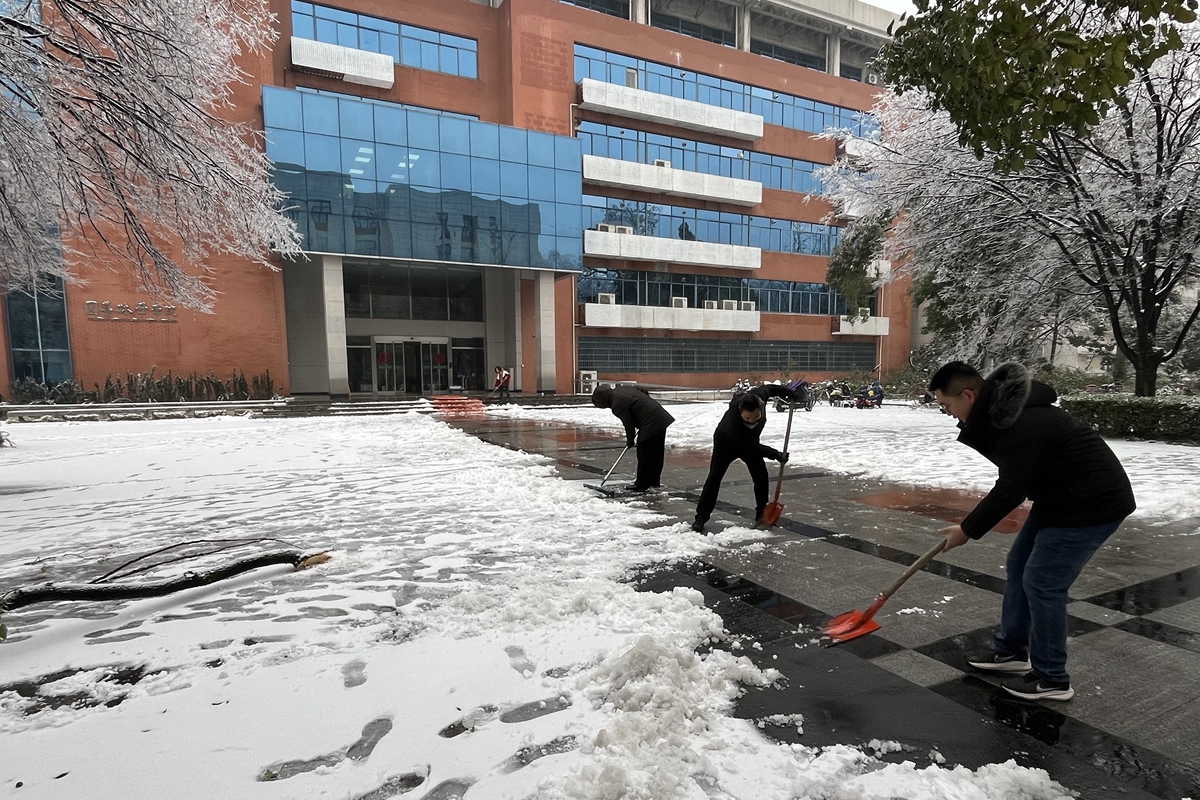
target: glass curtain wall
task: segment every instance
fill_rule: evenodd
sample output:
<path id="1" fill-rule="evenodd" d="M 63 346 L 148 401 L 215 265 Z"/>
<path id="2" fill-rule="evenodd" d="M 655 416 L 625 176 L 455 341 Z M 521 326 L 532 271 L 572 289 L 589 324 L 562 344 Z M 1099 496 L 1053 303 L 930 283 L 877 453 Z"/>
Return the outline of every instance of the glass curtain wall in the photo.
<path id="1" fill-rule="evenodd" d="M 384 256 L 426 260 L 578 270 L 582 256 L 582 157 L 579 140 L 412 109 L 394 104 L 264 86 L 263 97 L 268 155 L 274 163 L 273 180 L 289 197 L 287 212 L 297 221 L 307 251 Z"/>

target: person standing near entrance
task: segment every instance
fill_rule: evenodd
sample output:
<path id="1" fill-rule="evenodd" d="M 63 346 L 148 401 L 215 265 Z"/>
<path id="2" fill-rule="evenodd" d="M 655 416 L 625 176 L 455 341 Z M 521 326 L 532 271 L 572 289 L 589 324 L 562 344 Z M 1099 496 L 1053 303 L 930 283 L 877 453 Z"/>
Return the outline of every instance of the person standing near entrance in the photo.
<path id="1" fill-rule="evenodd" d="M 985 379 L 969 364 L 954 361 L 938 369 L 928 386 L 944 412 L 958 420 L 959 440 L 998 466 L 998 479 L 989 493 L 960 524 L 943 529 L 947 551 L 981 537 L 1026 499 L 1033 499 L 1032 510 L 1009 550 L 999 632 L 995 635 L 991 651 L 967 657 L 971 666 L 982 671 L 1023 674 L 1002 684 L 1007 693 L 1026 699 L 1070 700 L 1074 693 L 1067 670 L 1067 607 L 1069 589 L 1088 561 L 1136 507 L 1131 484 L 1119 460 L 1098 433 L 1053 404 L 1058 396 L 1052 387 L 1032 380 L 1025 367 L 1017 363 L 1002 364 Z"/>
<path id="2" fill-rule="evenodd" d="M 495 383 L 493 391 L 498 391 L 500 399 L 507 400 L 511 400 L 510 384 L 511 380 L 511 373 L 507 368 L 500 366 L 495 366 Z"/>
<path id="3" fill-rule="evenodd" d="M 632 386 L 611 387 L 602 385 L 593 390 L 592 400 L 595 407 L 609 409 L 624 424 L 627 447 L 634 447 L 636 434 L 637 467 L 635 481 L 630 490 L 637 492 L 644 492 L 660 486 L 665 457 L 665 438 L 667 429 L 675 420 L 658 402 L 649 396 L 648 390 Z"/>
<path id="4" fill-rule="evenodd" d="M 783 385 L 766 384 L 739 394 L 735 394 L 714 433 L 710 467 L 698 505 L 692 531 L 702 532 L 715 507 L 723 477 L 734 460 L 742 460 L 752 477 L 756 502 L 755 525 L 761 525 L 769 489 L 769 477 L 764 459 L 769 458 L 786 465 L 789 456 L 768 446 L 760 444 L 759 440 L 766 423 L 766 408 L 769 397 L 782 397 L 790 401 L 798 397 L 795 390 Z"/>

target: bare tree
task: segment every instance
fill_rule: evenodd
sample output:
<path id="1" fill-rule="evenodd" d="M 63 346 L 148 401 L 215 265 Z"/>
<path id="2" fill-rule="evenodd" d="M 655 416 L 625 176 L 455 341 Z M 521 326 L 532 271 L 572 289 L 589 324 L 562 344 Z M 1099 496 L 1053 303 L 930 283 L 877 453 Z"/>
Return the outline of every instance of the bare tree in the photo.
<path id="1" fill-rule="evenodd" d="M 253 128 L 228 121 L 232 87 L 246 78 L 237 61 L 245 53 L 260 53 L 274 41 L 273 19 L 264 0 L 1 0 L 0 5 L 0 282 L 8 288 L 30 288 L 46 276 L 69 277 L 62 260 L 73 248 L 99 247 L 98 255 L 127 264 L 147 291 L 201 309 L 215 296 L 203 278 L 210 258 L 221 253 L 269 265 L 270 248 L 292 256 L 300 251 L 296 226 L 278 212 L 285 198 L 268 180 L 269 163 Z"/>
<path id="2" fill-rule="evenodd" d="M 1200 283 L 1200 57 L 1200 35 L 1188 29 L 1183 48 L 1142 69 L 1126 90 L 1125 102 L 1112 109 L 1086 136 L 1055 129 L 1021 171 L 1003 175 L 958 144 L 958 131 L 945 114 L 930 110 L 928 98 L 917 92 L 884 95 L 875 111 L 884 132 L 881 138 L 849 148 L 864 154 L 854 165 L 845 160 L 819 175 L 836 204 L 868 214 L 901 213 L 887 248 L 892 259 L 907 263 L 918 279 L 924 275 L 958 286 L 965 300 L 973 300 L 981 314 L 1000 297 L 1008 297 L 1009 318 L 1029 320 L 1029 314 L 1061 324 L 1061 307 L 1101 306 L 1118 349 L 1134 365 L 1138 395 L 1154 395 L 1159 366 L 1179 354 L 1200 313 L 1195 287 Z"/>

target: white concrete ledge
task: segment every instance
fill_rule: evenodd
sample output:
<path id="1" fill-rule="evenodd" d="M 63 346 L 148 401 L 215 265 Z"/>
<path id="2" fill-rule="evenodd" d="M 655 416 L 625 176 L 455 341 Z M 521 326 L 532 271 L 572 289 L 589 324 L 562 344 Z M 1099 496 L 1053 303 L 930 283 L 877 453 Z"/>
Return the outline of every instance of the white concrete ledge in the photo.
<path id="1" fill-rule="evenodd" d="M 394 85 L 395 65 L 391 56 L 297 37 L 291 37 L 291 52 L 292 64 L 297 67 L 340 76 L 346 82 L 382 88 L 390 88 Z"/>
<path id="2" fill-rule="evenodd" d="M 584 325 L 590 327 L 672 330 L 755 332 L 760 331 L 760 313 L 756 311 L 690 308 L 658 307 L 588 303 L 584 305 Z"/>
<path id="3" fill-rule="evenodd" d="M 890 326 L 890 319 L 886 317 L 868 317 L 864 322 L 860 317 L 848 323 L 845 317 L 834 317 L 835 324 L 831 333 L 837 335 L 888 336 Z"/>
<path id="4" fill-rule="evenodd" d="M 763 118 L 759 115 L 727 109 L 703 103 L 671 97 L 666 95 L 585 78 L 580 82 L 582 97 L 580 108 L 635 119 L 657 122 L 696 131 L 700 131 L 745 140 L 757 140 L 763 136 Z"/>
<path id="5" fill-rule="evenodd" d="M 762 186 L 759 182 L 681 170 L 666 166 L 658 166 L 589 155 L 583 155 L 583 179 L 585 183 L 607 187 L 617 187 L 690 198 L 710 200 L 744 206 L 754 206 L 762 203 Z"/>
<path id="6" fill-rule="evenodd" d="M 664 262 L 687 265 L 739 269 L 759 269 L 761 265 L 761 248 L 648 236 L 587 230 L 584 233 L 584 255 L 589 256 L 637 261 Z"/>

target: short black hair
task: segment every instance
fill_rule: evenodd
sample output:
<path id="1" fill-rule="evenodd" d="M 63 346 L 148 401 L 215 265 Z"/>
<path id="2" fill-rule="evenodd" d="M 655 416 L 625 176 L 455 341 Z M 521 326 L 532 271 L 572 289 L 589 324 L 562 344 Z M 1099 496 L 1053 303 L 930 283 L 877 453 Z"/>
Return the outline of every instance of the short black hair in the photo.
<path id="1" fill-rule="evenodd" d="M 755 394 L 751 393 L 747 393 L 743 395 L 738 404 L 739 412 L 750 411 L 757 411 L 762 409 L 765 405 L 762 399 Z"/>
<path id="2" fill-rule="evenodd" d="M 948 395 L 957 395 L 966 389 L 972 389 L 978 391 L 982 388 L 984 380 L 980 373 L 972 366 L 962 361 L 953 361 L 942 366 L 931 378 L 928 389 L 931 393 L 938 391 Z"/>

